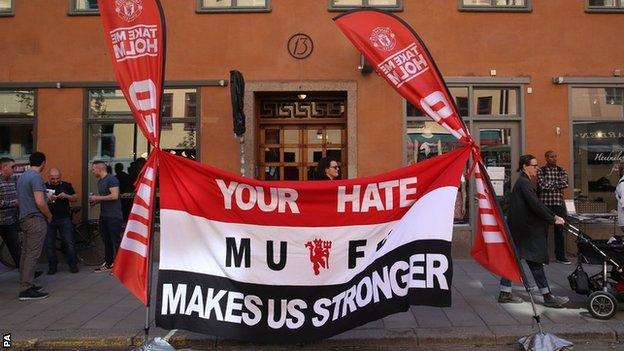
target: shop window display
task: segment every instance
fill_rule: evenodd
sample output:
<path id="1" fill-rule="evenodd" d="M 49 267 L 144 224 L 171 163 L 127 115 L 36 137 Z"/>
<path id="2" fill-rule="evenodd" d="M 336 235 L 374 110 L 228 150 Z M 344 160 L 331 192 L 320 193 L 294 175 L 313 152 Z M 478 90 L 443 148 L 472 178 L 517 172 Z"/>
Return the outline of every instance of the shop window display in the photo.
<path id="1" fill-rule="evenodd" d="M 408 164 L 413 164 L 448 152 L 462 146 L 461 142 L 442 127 L 435 122 L 407 120 L 407 135 L 406 142 Z M 469 223 L 468 203 L 467 199 L 468 187 L 466 180 L 462 177 L 461 183 L 455 205 L 454 214 L 454 222 L 457 224 L 465 224 Z"/>

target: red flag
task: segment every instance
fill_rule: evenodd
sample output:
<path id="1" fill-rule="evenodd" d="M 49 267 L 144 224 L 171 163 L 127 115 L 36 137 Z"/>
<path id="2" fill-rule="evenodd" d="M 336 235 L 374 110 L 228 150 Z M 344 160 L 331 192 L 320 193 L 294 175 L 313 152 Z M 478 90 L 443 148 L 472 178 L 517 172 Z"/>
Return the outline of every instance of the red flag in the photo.
<path id="1" fill-rule="evenodd" d="M 160 113 L 163 84 L 165 52 L 165 24 L 162 8 L 158 0 L 98 0 L 99 8 L 116 78 L 138 125 L 146 138 L 154 148 L 136 185 L 136 194 L 130 216 L 114 264 L 113 273 L 143 304 L 148 304 L 150 238 L 154 208 L 154 199 L 158 158 L 158 149 L 160 133 Z"/>
<path id="2" fill-rule="evenodd" d="M 443 127 L 456 138 L 473 147 L 473 157 L 475 164 L 479 162 L 479 169 L 483 167 L 478 145 L 476 145 L 459 114 L 454 101 L 436 65 L 423 42 L 414 30 L 403 20 L 387 12 L 371 9 L 351 11 L 333 18 L 339 28 L 372 65 L 378 74 L 384 78 L 399 94 Z M 483 201 L 479 200 L 479 212 L 476 238 L 472 252 L 475 259 L 492 272 L 514 281 L 520 281 L 520 269 L 500 212 L 497 207 L 488 182 L 477 176 L 477 184 L 479 195 L 483 195 Z"/>
<path id="3" fill-rule="evenodd" d="M 105 31 L 105 35 L 111 57 L 116 78 L 135 118 L 143 133 L 152 145 L 158 147 L 160 127 L 159 115 L 160 111 L 163 78 L 165 45 L 164 18 L 160 4 L 158 0 L 98 0 L 99 9 Z"/>
<path id="4" fill-rule="evenodd" d="M 373 66 L 378 74 L 382 77 L 402 96 L 411 103 L 437 122 L 458 139 L 466 139 L 469 133 L 466 129 L 450 94 L 434 62 L 424 44 L 415 32 L 401 19 L 391 14 L 378 10 L 354 10 L 333 18 L 340 29 Z"/>
<path id="5" fill-rule="evenodd" d="M 486 171 L 485 167 L 481 161 L 479 161 L 475 173 L 475 179 L 478 203 L 477 232 L 471 253 L 474 259 L 478 262 L 485 268 L 494 273 L 515 282 L 521 283 L 521 275 L 520 268 L 515 257 L 513 249 L 509 242 L 502 216 L 496 203 L 490 187 L 486 187 L 487 181 L 483 178 Z"/>
<path id="6" fill-rule="evenodd" d="M 150 155 L 136 184 L 136 193 L 119 249 L 114 262 L 113 273 L 135 296 L 146 305 L 148 300 L 149 254 L 151 237 L 150 237 L 152 222 L 157 171 L 159 150 L 155 149 Z"/>

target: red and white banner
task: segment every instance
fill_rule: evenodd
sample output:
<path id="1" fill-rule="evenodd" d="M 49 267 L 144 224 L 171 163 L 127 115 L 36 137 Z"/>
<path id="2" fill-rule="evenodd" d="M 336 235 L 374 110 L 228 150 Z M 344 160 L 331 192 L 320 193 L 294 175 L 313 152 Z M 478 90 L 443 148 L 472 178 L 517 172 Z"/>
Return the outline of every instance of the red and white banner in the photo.
<path id="1" fill-rule="evenodd" d="M 167 329 L 182 329 L 224 337 L 257 341 L 301 341 L 325 338 L 396 312 L 404 311 L 413 305 L 450 306 L 452 275 L 451 247 L 454 207 L 460 177 L 471 152 L 468 146 L 432 159 L 378 176 L 350 180 L 295 182 L 264 182 L 238 176 L 180 157 L 164 153 L 160 157 L 161 221 L 159 274 L 156 314 L 157 326 Z"/>
<path id="2" fill-rule="evenodd" d="M 442 76 L 423 42 L 413 29 L 400 18 L 384 11 L 369 9 L 351 11 L 333 18 L 338 27 L 372 65 L 378 74 L 382 77 L 404 98 L 443 127 L 454 136 L 473 148 L 473 158 L 482 175 L 484 168 L 479 149 L 470 135 L 447 88 Z M 497 206 L 489 181 L 483 183 L 483 178 L 477 177 L 477 184 L 491 191 L 479 191 L 479 216 L 476 239 L 472 251 L 475 258 L 486 268 L 513 281 L 520 282 L 520 268 L 514 254 L 513 248 L 505 229 L 502 215 Z"/>
<path id="3" fill-rule="evenodd" d="M 154 213 L 153 209 L 156 189 L 159 150 L 155 149 L 150 155 L 137 181 L 136 188 L 136 193 L 121 242 L 114 262 L 113 273 L 141 302 L 148 305 L 149 263 L 152 220 Z"/>
<path id="4" fill-rule="evenodd" d="M 449 92 L 432 58 L 424 44 L 415 32 L 404 22 L 399 18 L 391 14 L 378 10 L 368 9 L 351 11 L 334 18 L 335 23 L 346 36 L 373 66 L 376 72 L 388 82 L 398 93 L 428 116 L 433 119 L 458 139 L 466 139 L 468 133 Z"/>
<path id="5" fill-rule="evenodd" d="M 150 237 L 154 207 L 154 197 L 159 154 L 158 150 L 160 133 L 160 116 L 164 69 L 165 51 L 165 22 L 162 8 L 158 0 L 98 0 L 100 15 L 104 26 L 106 42 L 110 53 L 116 78 L 132 112 L 136 122 L 143 134 L 154 149 L 142 171 L 142 176 L 136 181 L 136 194 L 131 212 L 121 244 L 115 259 L 113 274 L 138 298 L 145 304 L 148 304 L 148 290 Z"/>
<path id="6" fill-rule="evenodd" d="M 110 53 L 116 78 L 133 114 L 137 123 L 150 144 L 157 147 L 159 143 L 160 125 L 160 112 L 163 78 L 165 47 L 165 26 L 161 6 L 158 0 L 98 0 L 100 15 L 104 26 L 106 42 Z"/>
<path id="7" fill-rule="evenodd" d="M 508 241 L 503 220 L 494 201 L 496 201 L 491 188 L 485 185 L 489 182 L 483 177 L 487 175 L 487 171 L 482 162 L 479 162 L 475 172 L 475 179 L 478 208 L 477 227 L 479 231 L 475 238 L 471 252 L 474 259 L 487 269 L 496 274 L 516 282 L 521 282 L 521 273 L 516 261 L 515 254 L 512 247 Z"/>

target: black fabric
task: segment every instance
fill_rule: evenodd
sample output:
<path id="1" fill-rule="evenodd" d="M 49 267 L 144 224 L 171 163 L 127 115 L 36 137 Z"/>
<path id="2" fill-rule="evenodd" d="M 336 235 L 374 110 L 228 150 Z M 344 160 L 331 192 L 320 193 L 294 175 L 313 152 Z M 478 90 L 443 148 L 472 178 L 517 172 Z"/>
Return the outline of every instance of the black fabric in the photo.
<path id="1" fill-rule="evenodd" d="M 583 270 L 582 265 L 579 264 L 575 270 L 568 277 L 568 279 L 571 289 L 572 290 L 580 294 L 584 294 L 588 295 L 591 292 L 589 282 L 589 277 L 587 273 Z"/>
<path id="2" fill-rule="evenodd" d="M 535 191 L 529 178 L 524 172 L 520 172 L 520 176 L 514 185 L 510 199 L 510 203 L 508 217 L 508 222 L 512 237 L 518 252 L 519 257 L 534 262 L 547 264 L 549 260 L 547 244 L 547 239 L 548 225 L 554 223 L 554 215 L 545 205 L 540 202 L 536 195 Z"/>
<path id="3" fill-rule="evenodd" d="M 62 199 L 58 198 L 53 202 L 49 202 L 48 205 L 51 212 L 53 216 L 53 220 L 56 220 L 70 217 L 70 205 L 68 199 Z M 53 185 L 48 182 L 45 185 L 46 189 L 51 189 L 55 191 L 54 195 L 58 195 L 64 193 L 68 195 L 74 195 L 75 193 L 71 183 L 62 181 L 57 185 Z"/>
<path id="4" fill-rule="evenodd" d="M 555 255 L 557 260 L 564 261 L 566 260 L 565 241 L 565 234 L 563 225 L 554 225 L 554 233 Z M 555 205 L 546 205 L 554 214 L 559 216 L 567 220 L 567 211 L 565 206 Z"/>
<path id="5" fill-rule="evenodd" d="M 412 305 L 424 305 L 442 307 L 451 306 L 452 263 L 449 242 L 440 240 L 420 240 L 403 245 L 389 252 L 366 268 L 347 283 L 334 285 L 301 286 L 276 285 L 268 280 L 265 284 L 242 283 L 223 277 L 183 271 L 159 270 L 158 279 L 156 309 L 156 326 L 167 329 L 181 329 L 223 337 L 260 342 L 300 342 L 326 338 L 394 313 L 406 311 Z M 393 293 L 391 298 L 384 297 L 383 293 L 379 292 L 380 299 L 376 302 L 372 301 L 343 316 L 333 319 L 334 305 L 328 307 L 330 317 L 322 326 L 313 326 L 312 319 L 318 316 L 314 309 L 315 302 L 323 298 L 331 300 L 339 294 L 345 292 L 376 272 L 381 276 L 385 267 L 389 267 L 398 262 L 409 262 L 411 255 L 420 254 L 438 254 L 447 257 L 448 269 L 443 273 L 449 288 L 443 290 L 435 278 L 431 287 L 410 288 L 405 296 L 399 296 Z M 181 288 L 186 292 L 184 298 L 187 308 L 195 293 L 195 289 L 200 288 L 202 299 L 216 296 L 222 291 L 228 291 L 216 304 L 220 307 L 221 315 L 226 316 L 228 300 L 232 298 L 232 292 L 240 294 L 235 302 L 243 304 L 243 296 L 248 298 L 252 295 L 259 297 L 262 303 L 259 307 L 262 317 L 256 325 L 218 320 L 216 311 L 212 310 L 209 316 L 200 317 L 196 311 L 188 314 L 170 311 L 171 306 L 168 302 L 164 310 L 163 285 L 174 287 L 173 295 Z M 299 299 L 306 302 L 307 307 L 301 310 L 305 321 L 300 327 L 290 329 L 285 326 L 278 329 L 271 328 L 267 324 L 269 300 L 273 300 L 276 312 L 273 319 L 279 320 L 281 316 L 281 300 L 293 301 Z M 397 279 L 401 276 L 405 279 L 425 279 L 426 270 L 423 274 L 412 271 L 397 273 Z M 244 307 L 238 309 L 233 313 L 238 317 L 250 311 Z M 343 309 L 343 304 L 339 304 L 339 311 Z"/>
<path id="6" fill-rule="evenodd" d="M 233 132 L 239 137 L 245 134 L 245 116 L 243 111 L 244 107 L 244 100 L 245 84 L 243 76 L 238 70 L 232 70 L 230 73 L 230 85 L 231 99 L 233 118 Z"/>

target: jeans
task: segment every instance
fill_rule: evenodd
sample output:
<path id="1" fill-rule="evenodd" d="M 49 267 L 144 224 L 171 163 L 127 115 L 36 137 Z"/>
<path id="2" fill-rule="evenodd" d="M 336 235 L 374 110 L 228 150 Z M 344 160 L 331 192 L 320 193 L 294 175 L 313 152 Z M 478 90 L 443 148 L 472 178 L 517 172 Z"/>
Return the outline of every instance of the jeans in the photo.
<path id="1" fill-rule="evenodd" d="M 6 225 L 0 225 L 0 235 L 5 244 L 6 244 L 10 254 L 17 268 L 19 268 L 21 253 L 21 246 L 19 238 L 19 231 L 18 222 L 12 224 Z"/>
<path id="2" fill-rule="evenodd" d="M 565 240 L 564 225 L 554 225 L 554 235 L 555 251 L 555 255 L 557 260 L 565 260 L 566 256 L 565 247 Z M 547 207 L 555 214 L 561 217 L 565 220 L 567 220 L 567 212 L 565 206 L 559 205 L 548 205 Z"/>
<path id="3" fill-rule="evenodd" d="M 46 236 L 47 230 L 47 223 L 43 216 L 34 215 L 20 220 L 20 226 L 22 230 L 22 242 L 20 264 L 20 287 L 22 291 L 29 289 L 33 286 L 34 275 L 37 262 L 41 254 Z"/>
<path id="4" fill-rule="evenodd" d="M 110 267 L 113 264 L 115 256 L 120 244 L 121 240 L 121 232 L 122 218 L 100 217 L 99 222 L 99 231 L 104 243 L 105 249 L 105 261 L 106 265 Z"/>
<path id="5" fill-rule="evenodd" d="M 543 264 L 530 261 L 526 261 L 527 264 L 530 270 L 539 289 L 541 294 L 545 294 L 550 293 L 550 291 L 545 273 Z M 511 282 L 505 278 L 501 278 L 500 285 L 500 291 L 505 292 L 511 292 Z"/>
<path id="6" fill-rule="evenodd" d="M 45 247 L 49 265 L 51 267 L 56 267 L 58 265 L 58 261 L 56 251 L 56 238 L 57 230 L 60 234 L 63 251 L 70 267 L 77 266 L 77 261 L 73 238 L 71 218 L 59 218 L 61 219 L 56 219 L 49 223 L 47 229 L 47 234 L 45 242 Z"/>

